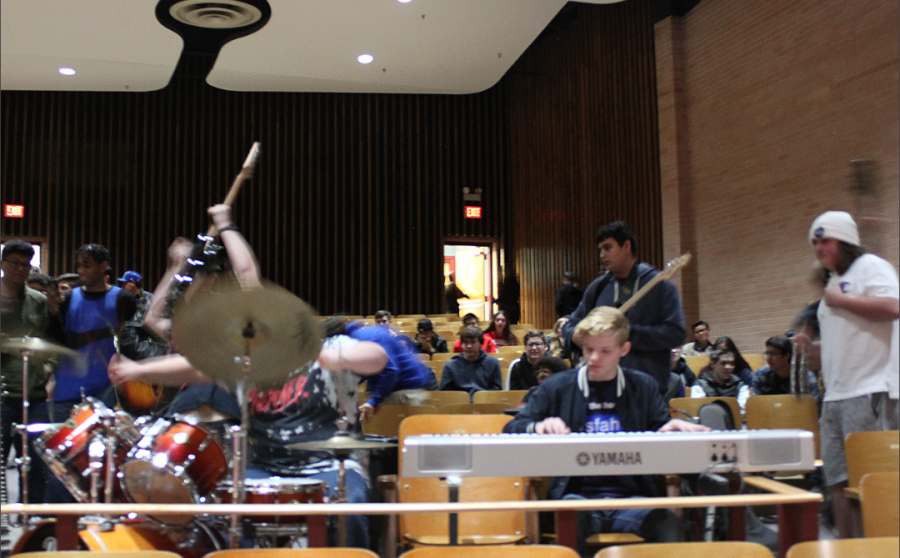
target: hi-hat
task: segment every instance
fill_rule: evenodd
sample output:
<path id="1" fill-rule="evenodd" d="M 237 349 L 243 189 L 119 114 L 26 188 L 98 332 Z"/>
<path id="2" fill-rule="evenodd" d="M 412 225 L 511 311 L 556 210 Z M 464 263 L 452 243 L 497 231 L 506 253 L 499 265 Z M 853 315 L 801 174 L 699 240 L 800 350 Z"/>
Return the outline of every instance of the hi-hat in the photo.
<path id="1" fill-rule="evenodd" d="M 330 438 L 324 440 L 296 443 L 285 446 L 290 449 L 294 449 L 314 451 L 324 451 L 331 450 L 335 451 L 348 450 L 378 449 L 385 448 L 396 447 L 397 443 L 374 441 L 356 438 L 346 431 L 339 431 Z"/>
<path id="2" fill-rule="evenodd" d="M 63 346 L 52 343 L 37 337 L 16 337 L 12 338 L 5 338 L 0 341 L 0 349 L 4 352 L 17 352 L 28 351 L 35 354 L 42 355 L 56 354 L 79 358 L 81 355 L 77 352 Z"/>
<path id="3" fill-rule="evenodd" d="M 185 296 L 172 317 L 173 334 L 178 351 L 195 367 L 211 378 L 234 382 L 244 379 L 242 356 L 250 356 L 251 369 L 248 381 L 261 388 L 281 386 L 293 371 L 317 358 L 321 347 L 322 332 L 310 307 L 299 298 L 280 286 L 270 285 L 255 289 L 242 289 L 235 281 L 222 284 L 219 280 L 211 289 L 202 284 L 195 285 Z"/>

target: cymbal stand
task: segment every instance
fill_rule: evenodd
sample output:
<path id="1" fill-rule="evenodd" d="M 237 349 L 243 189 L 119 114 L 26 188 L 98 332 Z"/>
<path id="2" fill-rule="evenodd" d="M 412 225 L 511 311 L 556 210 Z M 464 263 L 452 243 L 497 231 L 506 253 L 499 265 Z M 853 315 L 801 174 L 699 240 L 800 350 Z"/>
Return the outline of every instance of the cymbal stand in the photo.
<path id="1" fill-rule="evenodd" d="M 23 367 L 22 376 L 22 388 L 23 392 L 22 405 L 22 420 L 23 428 L 21 432 L 22 442 L 22 448 L 20 466 L 20 488 L 21 501 L 24 505 L 28 503 L 28 476 L 30 465 L 29 444 L 27 428 L 29 421 L 28 417 L 30 404 L 28 397 L 29 378 L 28 377 L 29 361 L 31 354 L 31 350 L 21 350 Z M 27 514 L 20 514 L 19 521 L 22 526 L 27 526 L 28 518 Z"/>
<path id="2" fill-rule="evenodd" d="M 102 420 L 104 425 L 105 437 L 106 476 L 104 482 L 104 502 L 108 504 L 113 502 L 115 471 L 115 460 L 117 436 L 116 431 L 119 419 L 118 414 L 113 413 L 112 416 L 104 416 Z"/>
<path id="3" fill-rule="evenodd" d="M 252 322 L 248 322 L 242 333 L 246 343 L 245 354 L 241 357 L 243 378 L 236 382 L 236 394 L 241 410 L 241 426 L 233 426 L 231 430 L 233 443 L 232 474 L 232 503 L 242 504 L 245 502 L 245 491 L 244 482 L 246 477 L 248 444 L 249 416 L 249 404 L 247 396 L 247 386 L 250 376 L 251 366 L 250 345 L 255 336 L 256 332 Z M 231 518 L 229 533 L 229 546 L 233 549 L 239 547 L 242 533 L 241 516 L 234 513 Z"/>
<path id="4" fill-rule="evenodd" d="M 338 344 L 339 369 L 338 373 L 332 372 L 339 406 L 339 418 L 337 422 L 338 430 L 337 434 L 343 433 L 349 436 L 348 423 L 344 398 L 344 373 L 342 351 L 342 346 Z M 333 450 L 336 458 L 339 462 L 338 479 L 338 485 L 335 491 L 336 496 L 332 503 L 347 503 L 346 476 L 345 460 L 350 458 L 351 450 Z M 337 534 L 339 547 L 346 547 L 347 538 L 346 521 L 346 515 L 340 513 L 337 517 Z"/>

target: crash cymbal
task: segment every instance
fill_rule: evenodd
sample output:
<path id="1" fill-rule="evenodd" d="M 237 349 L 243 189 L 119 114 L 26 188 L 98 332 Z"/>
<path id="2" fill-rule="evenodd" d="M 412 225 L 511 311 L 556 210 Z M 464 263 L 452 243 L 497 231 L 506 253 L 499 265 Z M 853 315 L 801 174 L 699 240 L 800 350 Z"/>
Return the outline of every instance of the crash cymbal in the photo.
<path id="1" fill-rule="evenodd" d="M 79 358 L 79 353 L 63 346 L 52 343 L 37 337 L 13 337 L 0 339 L 0 349 L 4 352 L 14 352 L 29 351 L 35 354 L 43 355 L 56 354 Z"/>
<path id="2" fill-rule="evenodd" d="M 297 368 L 316 359 L 321 347 L 322 333 L 311 308 L 303 301 L 285 289 L 275 285 L 267 285 L 261 288 L 244 290 L 234 281 L 218 281 L 211 287 L 202 283 L 190 288 L 175 311 L 172 318 L 173 334 L 177 349 L 195 367 L 212 378 L 234 383 L 243 378 L 242 355 L 250 356 L 251 367 L 249 381 L 260 388 L 281 386 Z"/>
<path id="3" fill-rule="evenodd" d="M 287 445 L 286 448 L 314 451 L 320 450 L 324 451 L 331 450 L 351 450 L 376 449 L 396 447 L 396 443 L 368 440 L 356 438 L 347 432 L 343 431 L 339 431 L 332 437 L 324 440 L 298 443 Z"/>

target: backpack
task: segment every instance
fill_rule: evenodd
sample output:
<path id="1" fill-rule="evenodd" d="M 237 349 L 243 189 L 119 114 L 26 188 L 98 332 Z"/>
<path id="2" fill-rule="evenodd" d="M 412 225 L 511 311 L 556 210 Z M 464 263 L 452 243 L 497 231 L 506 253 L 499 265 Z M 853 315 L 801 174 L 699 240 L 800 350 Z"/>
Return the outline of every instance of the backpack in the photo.
<path id="1" fill-rule="evenodd" d="M 736 426 L 735 418 L 729 405 L 721 400 L 715 400 L 701 406 L 697 413 L 696 421 L 700 424 L 708 427 L 714 430 L 734 430 Z"/>

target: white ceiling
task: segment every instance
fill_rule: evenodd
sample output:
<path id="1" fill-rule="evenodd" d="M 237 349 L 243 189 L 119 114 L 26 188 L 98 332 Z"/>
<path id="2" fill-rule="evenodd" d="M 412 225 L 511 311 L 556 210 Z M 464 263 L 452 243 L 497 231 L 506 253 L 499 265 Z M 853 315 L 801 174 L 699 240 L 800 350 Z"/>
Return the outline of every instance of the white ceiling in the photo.
<path id="1" fill-rule="evenodd" d="M 269 22 L 256 33 L 226 43 L 206 81 L 214 88 L 242 91 L 429 93 L 473 93 L 492 87 L 556 15 L 567 0 L 413 0 L 407 4 L 392 0 L 268 0 L 272 12 Z M 1 0 L 0 5 L 0 90 L 147 91 L 162 89 L 169 83 L 181 53 L 182 38 L 157 22 L 154 11 L 158 0 Z M 358 54 L 373 54 L 375 62 L 364 66 L 356 61 Z M 75 76 L 59 75 L 60 66 L 76 69 Z M 613 3 L 621 0 L 588 0 L 592 3 Z"/>

